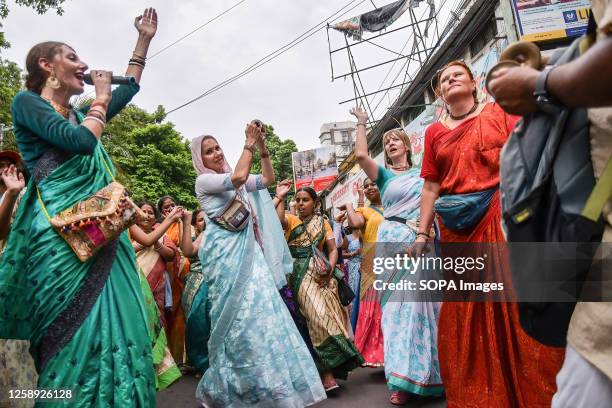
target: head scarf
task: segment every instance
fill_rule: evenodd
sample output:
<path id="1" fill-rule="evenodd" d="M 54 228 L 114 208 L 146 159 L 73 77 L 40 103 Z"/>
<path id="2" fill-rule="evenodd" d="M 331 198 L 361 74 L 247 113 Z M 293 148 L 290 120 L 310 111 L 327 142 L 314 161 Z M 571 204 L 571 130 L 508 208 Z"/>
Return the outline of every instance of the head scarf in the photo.
<path id="1" fill-rule="evenodd" d="M 211 169 L 206 167 L 203 162 L 201 149 L 202 143 L 205 138 L 211 138 L 216 140 L 213 136 L 209 135 L 202 135 L 195 138 L 191 141 L 191 145 L 192 163 L 196 172 L 198 176 L 202 174 L 217 174 L 217 172 Z M 232 169 L 224 155 L 224 160 L 223 173 L 231 173 Z"/>

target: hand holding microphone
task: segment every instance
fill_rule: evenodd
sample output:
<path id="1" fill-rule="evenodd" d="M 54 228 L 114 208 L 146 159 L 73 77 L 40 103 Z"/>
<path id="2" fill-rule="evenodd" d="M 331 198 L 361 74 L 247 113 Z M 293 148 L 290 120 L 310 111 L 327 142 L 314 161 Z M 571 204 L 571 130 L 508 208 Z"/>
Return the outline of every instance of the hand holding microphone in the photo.
<path id="1" fill-rule="evenodd" d="M 114 85 L 127 85 L 131 82 L 133 77 L 129 76 L 116 76 L 112 75 L 111 77 L 111 81 L 110 83 Z M 86 84 L 93 85 L 94 83 L 92 75 L 92 73 L 88 73 L 84 75 L 84 81 Z M 102 72 L 106 72 L 104 71 L 94 71 L 99 73 Z"/>

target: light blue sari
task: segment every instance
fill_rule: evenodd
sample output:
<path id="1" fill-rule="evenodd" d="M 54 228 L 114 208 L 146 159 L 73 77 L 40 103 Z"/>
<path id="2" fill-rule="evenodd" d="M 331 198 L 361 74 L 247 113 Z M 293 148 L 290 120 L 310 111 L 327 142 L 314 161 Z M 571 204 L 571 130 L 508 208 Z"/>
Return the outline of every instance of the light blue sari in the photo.
<path id="1" fill-rule="evenodd" d="M 301 407 L 311 405 L 326 398 L 315 364 L 276 288 L 283 286 L 283 276 L 277 272 L 285 269 L 283 252 L 286 246 L 274 245 L 282 250 L 275 255 L 264 253 L 258 243 L 251 218 L 248 227 L 238 232 L 231 232 L 212 221 L 207 225 L 199 252 L 210 309 L 210 338 L 208 342 L 209 369 L 205 372 L 197 388 L 196 395 L 199 401 L 210 407 Z M 230 173 L 222 174 L 201 174 L 196 181 L 196 194 L 209 219 L 218 214 L 234 196 L 235 191 L 231 183 Z M 270 198 L 261 181 L 261 176 L 251 176 L 244 187 L 239 188 L 238 193 L 244 201 L 248 200 L 246 191 L 262 193 L 251 194 L 252 208 L 258 209 L 258 222 L 268 218 L 262 212 L 273 212 Z M 260 229 L 265 232 L 267 228 L 281 228 L 277 218 L 277 225 Z M 198 292 L 194 300 L 194 307 L 202 294 Z M 270 263 L 277 265 L 275 275 L 270 267 Z M 198 311 L 192 307 L 190 318 Z M 282 233 L 278 236 L 284 241 Z"/>
<path id="2" fill-rule="evenodd" d="M 437 352 L 437 325 L 441 303 L 429 301 L 426 291 L 418 292 L 423 294 L 417 303 L 413 296 L 405 302 L 402 291 L 396 291 L 389 297 L 383 296 L 382 328 L 384 339 L 384 356 L 385 372 L 389 389 L 427 396 L 435 396 L 443 394 L 443 388 Z M 396 175 L 384 167 L 379 167 L 378 177 L 376 182 L 381 192 L 385 219 L 378 227 L 376 257 L 394 257 L 398 254 L 404 254 L 408 248 L 416 239 L 416 231 L 404 223 L 388 220 L 391 216 L 413 221 L 418 219 L 423 181 L 420 177 L 420 169 L 412 169 L 400 175 Z M 383 280 L 397 282 L 403 274 L 391 269 L 382 275 Z M 418 271 L 413 279 L 417 282 L 422 271 Z M 423 279 L 432 279 L 432 275 L 422 275 Z"/>

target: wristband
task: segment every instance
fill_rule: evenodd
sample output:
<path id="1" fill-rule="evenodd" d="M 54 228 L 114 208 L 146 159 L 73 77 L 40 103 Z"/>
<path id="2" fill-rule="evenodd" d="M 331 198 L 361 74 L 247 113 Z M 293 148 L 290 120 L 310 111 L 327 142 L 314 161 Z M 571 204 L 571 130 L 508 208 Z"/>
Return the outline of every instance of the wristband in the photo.
<path id="1" fill-rule="evenodd" d="M 243 148 L 243 150 L 247 150 L 251 152 L 251 154 L 255 155 L 255 150 L 253 145 L 251 145 L 245 144 Z"/>
<path id="2" fill-rule="evenodd" d="M 261 152 L 261 157 L 262 159 L 267 158 L 271 157 L 270 156 L 269 152 L 266 148 L 266 150 Z"/>

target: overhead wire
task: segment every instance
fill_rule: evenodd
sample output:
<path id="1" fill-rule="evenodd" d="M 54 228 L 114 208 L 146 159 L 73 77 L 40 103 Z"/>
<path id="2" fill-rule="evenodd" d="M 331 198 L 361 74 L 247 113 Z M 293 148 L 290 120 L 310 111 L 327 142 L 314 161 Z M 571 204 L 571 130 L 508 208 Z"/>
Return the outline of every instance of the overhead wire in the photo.
<path id="1" fill-rule="evenodd" d="M 368 0 L 361 0 L 356 5 L 352 5 L 358 0 L 352 0 L 332 14 L 297 37 L 288 43 L 271 52 L 237 74 L 225 80 L 210 88 L 201 94 L 178 106 L 168 111 L 167 114 L 172 113 L 189 105 L 219 90 L 250 73 L 258 69 L 262 66 L 277 58 L 286 52 L 293 48 L 320 31 L 325 28 L 330 20 L 337 20 L 367 1 Z M 344 10 L 349 7 L 349 10 Z"/>
<path id="2" fill-rule="evenodd" d="M 182 36 L 178 39 L 157 51 L 146 59 L 149 61 L 166 50 L 170 48 L 191 35 L 218 19 L 243 3 L 248 0 L 241 0 L 232 6 L 218 14 L 201 25 L 197 27 L 188 33 Z"/>
<path id="3" fill-rule="evenodd" d="M 191 35 L 228 13 L 235 8 L 248 0 L 241 0 L 232 6 L 228 8 L 186 34 L 164 47 L 157 51 L 153 54 L 147 58 L 148 61 L 170 48 Z M 95 90 L 92 90 L 79 98 L 79 100 L 84 100 L 95 94 Z"/>

